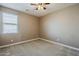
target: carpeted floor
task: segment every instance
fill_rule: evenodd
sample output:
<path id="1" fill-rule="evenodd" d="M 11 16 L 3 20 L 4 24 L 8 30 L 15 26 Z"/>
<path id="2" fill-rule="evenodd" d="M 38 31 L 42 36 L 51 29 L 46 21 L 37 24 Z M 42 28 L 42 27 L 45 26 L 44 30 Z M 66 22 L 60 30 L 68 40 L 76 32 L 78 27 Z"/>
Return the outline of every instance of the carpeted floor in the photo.
<path id="1" fill-rule="evenodd" d="M 79 55 L 79 52 L 77 51 L 72 50 L 68 48 L 63 47 L 58 45 L 52 44 L 48 42 L 41 40 L 34 40 L 36 41 L 32 41 L 27 43 L 22 44 L 9 47 L 0 49 L 0 56 L 75 56 Z"/>

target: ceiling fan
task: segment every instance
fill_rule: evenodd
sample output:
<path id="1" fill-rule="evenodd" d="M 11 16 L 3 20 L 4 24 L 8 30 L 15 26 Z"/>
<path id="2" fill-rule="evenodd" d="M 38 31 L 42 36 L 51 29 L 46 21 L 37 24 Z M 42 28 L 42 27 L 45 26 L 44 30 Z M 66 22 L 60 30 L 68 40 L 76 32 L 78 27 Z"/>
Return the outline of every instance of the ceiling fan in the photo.
<path id="1" fill-rule="evenodd" d="M 31 3 L 31 5 L 36 6 L 35 10 L 46 10 L 46 5 L 49 5 L 51 3 Z"/>

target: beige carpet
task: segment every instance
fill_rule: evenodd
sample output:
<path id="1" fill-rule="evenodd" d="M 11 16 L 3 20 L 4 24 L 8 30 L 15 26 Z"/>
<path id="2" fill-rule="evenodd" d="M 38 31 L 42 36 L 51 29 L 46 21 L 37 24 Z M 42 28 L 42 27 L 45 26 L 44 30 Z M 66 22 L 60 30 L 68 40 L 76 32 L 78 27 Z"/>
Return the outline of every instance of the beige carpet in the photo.
<path id="1" fill-rule="evenodd" d="M 34 41 L 22 44 L 9 47 L 0 49 L 0 56 L 75 56 L 79 55 L 79 52 L 77 51 L 72 50 L 68 48 L 63 47 L 58 45 L 52 44 L 45 41 L 40 40 L 36 40 Z"/>

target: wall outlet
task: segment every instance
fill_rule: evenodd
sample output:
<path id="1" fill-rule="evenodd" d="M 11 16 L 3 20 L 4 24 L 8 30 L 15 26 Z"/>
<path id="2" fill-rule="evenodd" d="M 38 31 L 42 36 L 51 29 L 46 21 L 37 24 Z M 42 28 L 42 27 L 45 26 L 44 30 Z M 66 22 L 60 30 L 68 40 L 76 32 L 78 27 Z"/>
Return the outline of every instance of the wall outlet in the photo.
<path id="1" fill-rule="evenodd" d="M 13 40 L 10 41 L 13 42 Z"/>

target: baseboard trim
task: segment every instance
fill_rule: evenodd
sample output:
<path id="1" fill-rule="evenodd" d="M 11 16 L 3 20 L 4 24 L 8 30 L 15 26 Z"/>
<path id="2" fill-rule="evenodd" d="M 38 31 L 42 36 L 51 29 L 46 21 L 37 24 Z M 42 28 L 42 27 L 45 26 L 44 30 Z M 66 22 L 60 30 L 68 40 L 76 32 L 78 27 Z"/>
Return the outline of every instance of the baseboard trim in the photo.
<path id="1" fill-rule="evenodd" d="M 11 46 L 20 44 L 29 42 L 40 39 L 41 38 L 34 38 L 36 39 L 31 39 L 24 41 L 19 42 L 11 44 L 0 46 L 0 48 L 10 47 Z"/>
<path id="2" fill-rule="evenodd" d="M 12 46 L 20 44 L 29 42 L 40 39 L 40 40 L 47 41 L 47 42 L 59 45 L 69 48 L 75 50 L 79 51 L 79 48 L 74 47 L 67 45 L 57 42 L 49 40 L 42 38 L 34 38 L 36 39 L 31 39 L 24 41 L 19 42 L 11 44 L 0 46 L 0 48 L 3 48 Z"/>
<path id="3" fill-rule="evenodd" d="M 74 47 L 67 45 L 65 45 L 65 44 L 53 41 L 41 38 L 40 39 L 48 42 L 51 43 L 63 46 L 74 50 L 79 51 L 79 48 Z"/>

